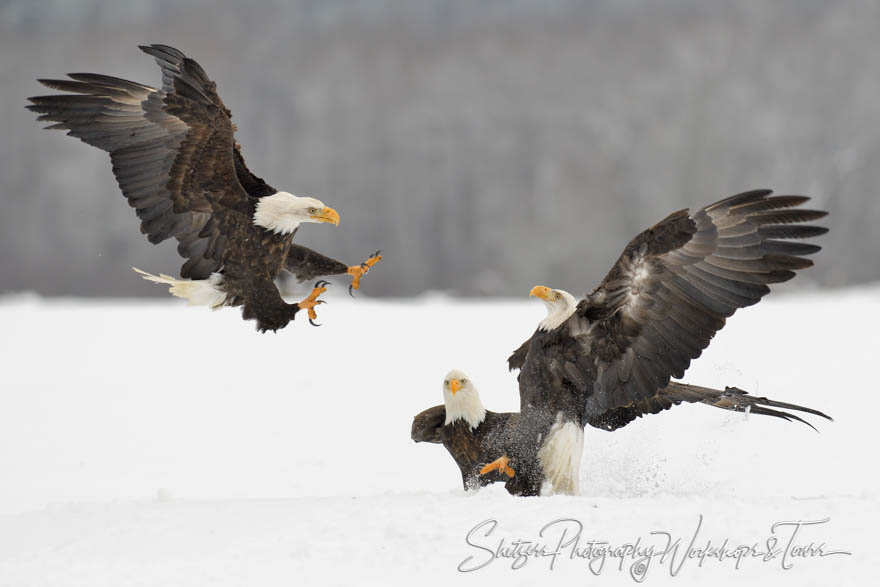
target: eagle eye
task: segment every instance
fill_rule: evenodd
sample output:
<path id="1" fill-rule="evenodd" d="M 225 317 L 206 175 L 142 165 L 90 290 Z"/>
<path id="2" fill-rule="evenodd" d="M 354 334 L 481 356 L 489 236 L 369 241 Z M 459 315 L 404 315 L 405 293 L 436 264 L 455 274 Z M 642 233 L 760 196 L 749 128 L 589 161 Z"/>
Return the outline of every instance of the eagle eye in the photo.
<path id="1" fill-rule="evenodd" d="M 314 207 L 310 207 L 309 209 L 308 207 L 308 213 L 311 214 L 315 214 L 317 211 L 318 210 Z"/>
<path id="2" fill-rule="evenodd" d="M 557 292 L 555 295 L 555 299 L 561 299 L 561 294 Z"/>

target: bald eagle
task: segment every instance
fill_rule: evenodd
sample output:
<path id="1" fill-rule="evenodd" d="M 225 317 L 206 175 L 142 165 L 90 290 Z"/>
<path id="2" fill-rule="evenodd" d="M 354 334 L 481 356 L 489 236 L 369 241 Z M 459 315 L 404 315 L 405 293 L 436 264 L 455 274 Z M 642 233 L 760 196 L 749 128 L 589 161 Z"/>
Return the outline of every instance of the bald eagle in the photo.
<path id="1" fill-rule="evenodd" d="M 464 490 L 475 489 L 496 481 L 507 481 L 508 477 L 502 472 L 480 475 L 481 466 L 500 457 L 504 452 L 503 448 L 509 441 L 508 436 L 512 431 L 519 415 L 515 413 L 497 413 L 486 410 L 472 381 L 461 370 L 452 370 L 445 377 L 443 383 L 444 405 L 432 407 L 416 415 L 412 423 L 411 435 L 412 441 L 441 444 L 445 447 L 460 468 Z"/>
<path id="2" fill-rule="evenodd" d="M 800 208 L 809 198 L 791 195 L 771 196 L 771 190 L 756 190 L 732 196 L 692 213 L 679 210 L 634 238 L 598 287 L 580 300 L 560 289 L 537 285 L 529 294 L 542 299 L 549 311 L 532 336 L 509 357 L 510 370 L 518 369 L 521 416 L 504 455 L 481 469 L 485 472 L 508 470 L 518 494 L 539 495 L 543 481 L 549 481 L 555 492 L 576 493 L 583 443 L 583 428 L 588 425 L 612 431 L 645 414 L 657 413 L 682 402 L 700 402 L 719 407 L 803 421 L 795 415 L 771 408 L 794 409 L 829 418 L 819 411 L 751 396 L 733 387 L 723 392 L 669 381 L 680 377 L 737 309 L 755 304 L 770 291 L 769 284 L 787 281 L 813 262 L 803 257 L 821 250 L 819 246 L 794 241 L 827 233 L 824 227 L 801 224 L 825 217 L 827 212 Z"/>
<path id="3" fill-rule="evenodd" d="M 86 143 L 108 152 L 119 187 L 141 221 L 141 230 L 153 245 L 174 236 L 179 254 L 187 260 L 179 271 L 182 279 L 140 272 L 146 279 L 168 285 L 171 294 L 208 307 L 242 306 L 244 319 L 256 319 L 259 332 L 283 328 L 304 308 L 312 321 L 326 282 L 318 282 L 309 297 L 292 305 L 283 300 L 274 282 L 283 268 L 303 280 L 338 274 L 353 275 L 350 293 L 381 256 L 377 252 L 359 265 L 349 266 L 291 242 L 302 222 L 339 224 L 339 213 L 319 200 L 277 190 L 249 171 L 234 136 L 235 128 L 214 84 L 199 64 L 171 46 L 155 45 L 139 47 L 154 58 L 163 72 L 161 89 L 109 76 L 84 73 L 69 74 L 69 80 L 38 79 L 45 86 L 68 93 L 30 98 L 29 109 L 40 114 L 38 120 L 55 122 L 47 128 L 64 130 Z"/>

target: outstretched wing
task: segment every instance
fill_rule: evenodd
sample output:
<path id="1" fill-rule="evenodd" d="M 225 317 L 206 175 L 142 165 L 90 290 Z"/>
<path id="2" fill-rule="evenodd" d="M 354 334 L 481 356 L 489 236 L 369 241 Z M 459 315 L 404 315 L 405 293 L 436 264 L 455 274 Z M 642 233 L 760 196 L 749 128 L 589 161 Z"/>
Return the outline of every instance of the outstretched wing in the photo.
<path id="1" fill-rule="evenodd" d="M 268 184 L 261 178 L 253 174 L 248 168 L 241 153 L 240 145 L 236 142 L 234 145 L 234 151 L 233 156 L 236 175 L 239 182 L 251 198 L 259 198 L 275 194 L 278 190 Z"/>
<path id="2" fill-rule="evenodd" d="M 438 405 L 421 412 L 414 417 L 411 429 L 411 439 L 415 442 L 442 443 L 441 431 L 445 421 L 446 415 L 445 405 Z"/>
<path id="3" fill-rule="evenodd" d="M 527 358 L 530 347 L 531 339 L 528 339 L 508 357 L 508 366 L 510 371 L 521 369 Z"/>
<path id="4" fill-rule="evenodd" d="M 584 393 L 583 401 L 587 418 L 655 396 L 674 377 L 681 377 L 692 359 L 697 358 L 736 309 L 755 304 L 770 291 L 769 284 L 787 281 L 799 270 L 813 265 L 805 256 L 819 251 L 819 246 L 791 241 L 827 233 L 827 228 L 800 224 L 824 217 L 826 212 L 798 208 L 809 199 L 802 196 L 771 196 L 770 190 L 757 190 L 730 197 L 689 215 L 687 210 L 676 212 L 632 240 L 599 287 L 579 303 L 577 310 L 562 326 L 575 341 L 569 371 L 579 371 Z"/>
<path id="5" fill-rule="evenodd" d="M 616 408 L 600 415 L 589 418 L 587 423 L 598 428 L 611 431 L 615 430 L 646 414 L 655 414 L 682 403 L 701 403 L 722 409 L 774 417 L 790 421 L 798 421 L 816 430 L 811 424 L 797 415 L 785 410 L 801 411 L 830 420 L 833 419 L 820 411 L 802 406 L 750 395 L 745 391 L 735 387 L 727 387 L 724 391 L 676 382 L 670 382 L 669 385 L 657 392 L 653 397 L 632 402 L 629 406 Z"/>
<path id="6" fill-rule="evenodd" d="M 189 260 L 181 268 L 181 277 L 204 279 L 220 268 L 226 241 L 224 230 L 229 224 L 249 220 L 251 204 L 238 178 L 252 178 L 256 197 L 265 183 L 249 173 L 235 145 L 230 115 L 217 94 L 215 85 L 197 63 L 176 49 L 161 44 L 140 47 L 155 58 L 162 71 L 162 89 L 99 74 L 69 74 L 70 80 L 39 80 L 43 85 L 69 93 L 30 98 L 29 109 L 41 114 L 39 120 L 56 122 L 47 128 L 68 130 L 69 134 L 110 153 L 113 170 L 120 188 L 141 220 L 141 230 L 154 245 L 172 236 L 178 240 L 178 253 Z"/>

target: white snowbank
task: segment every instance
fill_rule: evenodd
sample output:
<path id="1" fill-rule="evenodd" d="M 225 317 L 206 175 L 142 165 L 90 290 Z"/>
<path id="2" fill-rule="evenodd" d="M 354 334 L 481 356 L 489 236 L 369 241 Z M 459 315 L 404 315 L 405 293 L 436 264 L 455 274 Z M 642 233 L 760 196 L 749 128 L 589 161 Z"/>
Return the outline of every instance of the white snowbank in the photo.
<path id="1" fill-rule="evenodd" d="M 457 301 L 436 297 L 415 301 L 350 300 L 338 295 L 319 308 L 320 329 L 299 321 L 277 334 L 260 335 L 233 310 L 213 312 L 169 302 L 43 300 L 27 295 L 0 300 L 3 381 L 0 402 L 0 586 L 59 585 L 306 585 L 498 583 L 531 585 L 544 580 L 596 581 L 583 561 L 559 557 L 551 571 L 547 556 L 514 572 L 508 559 L 464 575 L 455 569 L 470 555 L 479 563 L 487 553 L 465 542 L 466 533 L 483 520 L 497 518 L 498 528 L 480 544 L 496 544 L 498 538 L 537 540 L 541 526 L 563 517 L 583 523 L 583 538 L 658 544 L 651 531 L 670 531 L 687 546 L 702 513 L 701 541 L 764 545 L 775 521 L 832 519 L 804 529 L 796 541 L 854 553 L 796 559 L 792 570 L 783 570 L 780 560 L 744 560 L 737 571 L 732 560 L 687 561 L 672 584 L 771 582 L 783 585 L 845 583 L 879 567 L 873 537 L 880 521 L 874 410 L 880 305 L 880 288 L 773 297 L 738 313 L 684 379 L 706 386 L 736 385 L 755 393 L 820 409 L 835 417 L 834 423 L 812 418 L 820 434 L 802 425 L 688 405 L 637 421 L 616 433 L 587 429 L 581 498 L 512 499 L 500 486 L 466 496 L 455 465 L 440 446 L 412 444 L 408 433 L 413 414 L 442 401 L 441 378 L 453 366 L 468 372 L 490 410 L 517 410 L 516 377 L 507 373 L 505 359 L 544 314 L 543 305 L 527 301 Z M 600 580 L 631 584 L 628 560 L 622 572 L 608 562 Z M 665 584 L 672 563 L 651 562 L 646 582 Z"/>

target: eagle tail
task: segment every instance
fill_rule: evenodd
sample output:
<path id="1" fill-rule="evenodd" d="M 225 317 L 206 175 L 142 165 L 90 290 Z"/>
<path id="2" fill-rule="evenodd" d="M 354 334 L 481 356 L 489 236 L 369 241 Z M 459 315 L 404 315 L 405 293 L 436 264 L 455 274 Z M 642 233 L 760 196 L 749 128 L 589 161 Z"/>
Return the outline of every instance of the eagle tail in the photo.
<path id="1" fill-rule="evenodd" d="M 791 421 L 800 422 L 816 430 L 814 426 L 796 414 L 790 412 L 797 411 L 814 415 L 833 421 L 831 417 L 820 411 L 810 408 L 790 403 L 782 402 L 763 397 L 749 395 L 746 391 L 736 387 L 725 387 L 724 391 L 676 382 L 670 382 L 669 386 L 662 392 L 669 399 L 677 403 L 681 401 L 706 404 L 718 408 L 742 412 L 769 416 Z"/>
<path id="2" fill-rule="evenodd" d="M 134 271 L 140 274 L 146 280 L 169 286 L 169 291 L 172 295 L 188 300 L 190 306 L 207 306 L 214 310 L 224 306 L 228 295 L 221 287 L 223 279 L 219 273 L 214 273 L 207 279 L 201 280 L 179 279 L 163 274 L 157 276 L 133 267 Z"/>
<path id="3" fill-rule="evenodd" d="M 556 494 L 579 495 L 580 464 L 582 459 L 584 437 L 583 427 L 577 423 L 563 418 L 560 412 L 538 451 L 538 458 L 546 479 L 552 485 L 552 493 Z"/>

